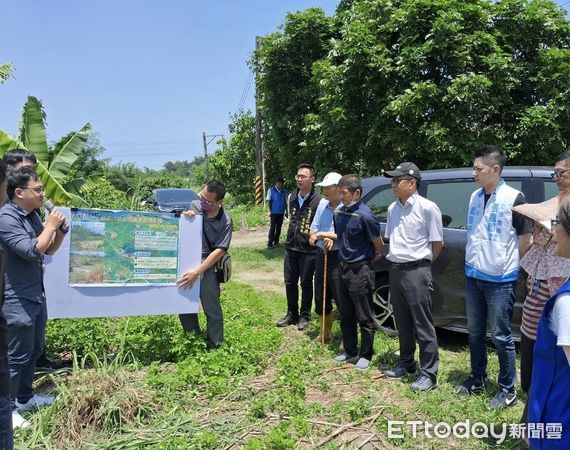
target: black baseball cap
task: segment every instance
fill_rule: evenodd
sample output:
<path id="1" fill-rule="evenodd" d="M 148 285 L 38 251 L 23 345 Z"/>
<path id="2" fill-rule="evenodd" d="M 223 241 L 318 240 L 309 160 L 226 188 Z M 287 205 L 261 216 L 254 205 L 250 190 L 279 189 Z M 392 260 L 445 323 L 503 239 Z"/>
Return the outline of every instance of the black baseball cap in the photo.
<path id="1" fill-rule="evenodd" d="M 384 172 L 384 176 L 390 178 L 394 177 L 409 176 L 413 177 L 419 181 L 421 178 L 421 174 L 419 169 L 414 163 L 410 162 L 403 162 L 397 166 L 394 170 Z"/>

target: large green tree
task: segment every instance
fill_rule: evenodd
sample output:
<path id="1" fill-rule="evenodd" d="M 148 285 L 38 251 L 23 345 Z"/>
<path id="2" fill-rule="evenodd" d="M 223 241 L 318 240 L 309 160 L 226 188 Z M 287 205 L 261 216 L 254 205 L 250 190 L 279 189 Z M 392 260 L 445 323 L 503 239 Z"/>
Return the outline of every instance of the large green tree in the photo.
<path id="1" fill-rule="evenodd" d="M 313 75 L 313 64 L 326 56 L 329 51 L 333 34 L 333 22 L 321 9 L 311 8 L 306 11 L 287 15 L 281 31 L 263 37 L 260 49 L 256 55 L 255 61 L 258 71 L 258 84 L 260 91 L 260 103 L 265 121 L 265 131 L 266 145 L 272 157 L 284 173 L 294 173 L 297 164 L 304 162 L 313 162 L 323 148 L 317 149 L 307 146 L 305 128 L 306 115 L 318 112 L 318 101 L 320 90 L 318 82 Z"/>
<path id="2" fill-rule="evenodd" d="M 261 84 L 264 117 L 270 141 L 293 160 L 297 160 L 302 148 L 310 150 L 316 163 L 327 168 L 370 174 L 404 160 L 413 160 L 422 168 L 451 167 L 469 164 L 474 147 L 484 143 L 497 143 L 505 148 L 512 164 L 549 164 L 559 152 L 567 149 L 570 130 L 570 25 L 562 10 L 549 0 L 406 0 L 345 0 L 340 4 L 334 17 L 327 21 L 327 33 L 318 33 L 319 26 L 310 27 L 322 52 L 308 53 L 306 46 L 298 46 L 299 58 L 280 59 L 295 53 L 295 49 L 284 45 L 299 36 L 298 28 L 310 18 L 315 22 L 318 15 L 310 11 L 287 17 L 282 31 L 266 38 L 258 59 L 262 80 L 272 80 Z"/>
<path id="3" fill-rule="evenodd" d="M 229 127 L 230 135 L 229 139 L 222 138 L 218 143 L 219 149 L 209 158 L 211 178 L 216 178 L 223 182 L 232 196 L 239 203 L 253 204 L 255 199 L 254 190 L 255 166 L 255 117 L 249 112 L 243 112 L 236 115 L 232 115 Z"/>

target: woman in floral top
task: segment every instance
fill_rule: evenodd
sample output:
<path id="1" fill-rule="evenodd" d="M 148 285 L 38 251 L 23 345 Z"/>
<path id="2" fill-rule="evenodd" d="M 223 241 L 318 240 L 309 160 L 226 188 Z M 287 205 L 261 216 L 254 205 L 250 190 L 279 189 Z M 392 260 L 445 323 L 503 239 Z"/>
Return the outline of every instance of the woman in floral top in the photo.
<path id="1" fill-rule="evenodd" d="M 533 352 L 535 344 L 537 328 L 545 303 L 558 289 L 568 277 L 570 270 L 570 260 L 556 256 L 554 251 L 556 244 L 552 229 L 535 221 L 533 229 L 533 244 L 527 253 L 521 258 L 520 265 L 528 275 L 527 287 L 529 292 L 524 300 L 521 324 L 521 388 L 528 393 L 531 384 L 533 360 Z M 570 193 L 570 152 L 565 152 L 558 156 L 552 175 L 559 188 L 559 195 L 541 204 L 540 208 L 547 208 L 551 219 L 555 218 L 561 201 Z M 528 407 L 528 401 L 523 412 L 522 423 L 527 423 Z"/>

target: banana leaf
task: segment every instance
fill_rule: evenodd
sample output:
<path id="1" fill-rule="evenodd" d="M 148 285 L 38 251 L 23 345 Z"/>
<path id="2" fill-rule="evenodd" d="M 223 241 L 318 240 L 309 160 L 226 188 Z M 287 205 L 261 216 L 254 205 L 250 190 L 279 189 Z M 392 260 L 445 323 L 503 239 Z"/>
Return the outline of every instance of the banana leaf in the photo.
<path id="1" fill-rule="evenodd" d="M 26 148 L 19 140 L 2 130 L 0 130 L 0 156 L 3 156 L 7 151 L 12 150 L 18 148 Z"/>
<path id="2" fill-rule="evenodd" d="M 19 126 L 20 136 L 20 140 L 28 150 L 34 154 L 38 160 L 45 166 L 49 165 L 49 150 L 47 142 L 45 123 L 45 113 L 41 101 L 30 95 L 23 107 Z"/>
<path id="3" fill-rule="evenodd" d="M 37 169 L 38 174 L 44 185 L 46 197 L 52 200 L 55 204 L 67 206 L 73 198 L 49 172 L 40 160 L 39 162 L 38 160 Z M 2 130 L 0 130 L 0 156 L 2 156 L 8 151 L 17 148 L 26 148 L 20 141 Z"/>
<path id="4" fill-rule="evenodd" d="M 82 129 L 65 137 L 55 145 L 55 152 L 52 156 L 51 162 L 49 163 L 48 168 L 50 172 L 56 179 L 60 180 L 68 174 L 71 167 L 78 157 L 85 146 L 86 142 L 92 131 L 91 125 L 88 122 Z"/>
<path id="5" fill-rule="evenodd" d="M 4 83 L 12 74 L 13 72 L 13 68 L 12 64 L 8 62 L 0 65 L 0 84 Z"/>

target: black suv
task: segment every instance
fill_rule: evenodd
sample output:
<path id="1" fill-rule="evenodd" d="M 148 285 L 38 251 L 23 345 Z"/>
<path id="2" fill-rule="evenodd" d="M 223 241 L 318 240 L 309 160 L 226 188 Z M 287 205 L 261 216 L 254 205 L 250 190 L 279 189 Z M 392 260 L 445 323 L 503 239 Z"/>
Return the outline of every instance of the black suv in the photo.
<path id="1" fill-rule="evenodd" d="M 199 197 L 192 189 L 178 188 L 163 188 L 153 190 L 152 197 L 144 204 L 149 204 L 155 210 L 161 212 L 168 212 L 179 213 L 186 210 L 189 204 L 194 200 L 200 199 Z"/>
<path id="2" fill-rule="evenodd" d="M 471 193 L 479 188 L 473 177 L 473 169 L 469 168 L 423 171 L 419 189 L 419 194 L 435 202 L 442 212 L 444 246 L 440 255 L 433 265 L 434 290 L 432 297 L 434 323 L 438 327 L 467 333 L 467 322 L 465 308 L 465 277 L 464 272 L 465 250 L 467 240 L 466 228 L 468 205 Z M 502 175 L 507 184 L 523 192 L 528 203 L 538 203 L 558 195 L 558 187 L 551 177 L 552 167 L 505 167 Z M 376 278 L 376 287 L 374 297 L 376 318 L 379 326 L 391 335 L 396 334 L 389 297 L 388 263 L 385 257 L 388 251 L 389 241 L 382 251 L 384 257 L 375 264 Z M 395 199 L 391 187 L 390 178 L 381 176 L 363 179 L 364 203 L 368 205 L 382 224 L 382 235 L 384 231 L 388 207 Z M 518 339 L 525 288 L 521 277 L 512 322 L 513 335 Z"/>

